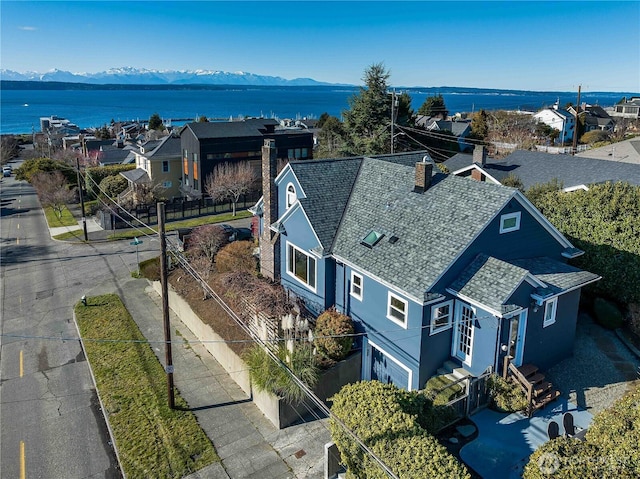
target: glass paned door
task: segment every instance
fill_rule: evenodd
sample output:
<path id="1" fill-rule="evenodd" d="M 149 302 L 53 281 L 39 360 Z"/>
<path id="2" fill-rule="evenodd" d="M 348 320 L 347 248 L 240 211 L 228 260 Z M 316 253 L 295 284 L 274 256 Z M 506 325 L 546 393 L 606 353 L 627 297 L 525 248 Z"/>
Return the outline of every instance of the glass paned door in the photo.
<path id="1" fill-rule="evenodd" d="M 456 329 L 455 348 L 455 355 L 465 363 L 470 365 L 472 356 L 473 336 L 473 323 L 475 319 L 475 311 L 471 306 L 464 304 L 460 304 L 460 308 L 458 318 Z"/>

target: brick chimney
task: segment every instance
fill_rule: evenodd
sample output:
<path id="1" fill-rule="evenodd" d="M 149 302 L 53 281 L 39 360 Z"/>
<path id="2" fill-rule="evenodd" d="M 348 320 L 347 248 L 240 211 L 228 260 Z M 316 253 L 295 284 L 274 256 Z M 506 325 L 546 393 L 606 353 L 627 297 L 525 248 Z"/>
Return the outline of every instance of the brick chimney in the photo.
<path id="1" fill-rule="evenodd" d="M 486 148 L 477 144 L 473 152 L 473 164 L 477 165 L 481 167 L 485 167 L 486 163 Z M 485 181 L 485 175 L 478 169 L 474 168 L 471 172 L 471 176 L 473 180 L 480 181 Z"/>
<path id="2" fill-rule="evenodd" d="M 415 186 L 413 191 L 419 193 L 423 193 L 430 187 L 433 170 L 433 163 L 429 162 L 417 162 L 415 166 Z"/>
<path id="3" fill-rule="evenodd" d="M 486 165 L 486 160 L 487 152 L 485 147 L 481 145 L 476 145 L 474 150 L 473 153 L 473 163 L 477 164 L 483 167 Z"/>
<path id="4" fill-rule="evenodd" d="M 260 269 L 262 274 L 266 277 L 274 281 L 278 280 L 280 276 L 280 247 L 279 234 L 273 232 L 270 228 L 273 222 L 277 220 L 278 216 L 278 193 L 274 181 L 277 174 L 277 152 L 274 139 L 266 139 L 262 148 L 262 168 L 263 212 L 263 223 L 262 234 L 259 239 L 260 255 Z"/>

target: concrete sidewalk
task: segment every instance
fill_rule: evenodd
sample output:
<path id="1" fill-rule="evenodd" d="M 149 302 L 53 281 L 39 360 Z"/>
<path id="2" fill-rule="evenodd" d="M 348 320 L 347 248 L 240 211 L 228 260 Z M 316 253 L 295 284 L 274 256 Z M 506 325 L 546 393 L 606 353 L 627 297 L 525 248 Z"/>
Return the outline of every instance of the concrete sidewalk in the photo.
<path id="1" fill-rule="evenodd" d="M 324 444 L 331 440 L 326 419 L 292 426 L 283 430 L 277 430 L 264 416 L 248 397 L 178 318 L 171 312 L 170 317 L 172 329 L 174 376 L 175 385 L 194 413 L 203 429 L 213 443 L 223 464 L 214 464 L 191 475 L 188 479 L 227 479 L 254 478 L 258 479 L 285 478 L 322 478 L 324 468 Z M 164 339 L 162 321 L 161 299 L 145 279 L 128 278 L 117 284 L 110 282 L 85 293 L 91 296 L 110 293 L 119 294 L 127 308 L 164 366 L 165 360 Z"/>

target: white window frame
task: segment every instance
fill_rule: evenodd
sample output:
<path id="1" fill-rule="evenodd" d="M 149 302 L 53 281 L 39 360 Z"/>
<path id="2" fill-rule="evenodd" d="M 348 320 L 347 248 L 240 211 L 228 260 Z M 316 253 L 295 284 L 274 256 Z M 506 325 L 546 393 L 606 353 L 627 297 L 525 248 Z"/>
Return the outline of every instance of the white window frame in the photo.
<path id="1" fill-rule="evenodd" d="M 520 211 L 511 213 L 501 215 L 500 220 L 500 234 L 516 231 L 520 229 L 521 215 Z M 513 219 L 517 219 L 515 225 L 511 227 L 504 227 L 504 222 L 507 220 Z"/>
<path id="2" fill-rule="evenodd" d="M 548 327 L 556 322 L 557 309 L 558 297 L 554 297 L 545 301 L 545 306 L 543 320 L 543 327 Z M 551 312 L 550 317 L 548 317 L 550 308 Z"/>
<path id="3" fill-rule="evenodd" d="M 453 302 L 454 301 L 450 300 L 443 303 L 437 304 L 431 307 L 430 326 L 430 335 L 433 335 L 452 328 L 453 322 L 453 316 L 454 310 L 453 306 Z M 449 308 L 448 317 L 448 321 L 446 325 L 436 326 L 435 323 L 436 318 L 436 314 L 440 308 L 446 307 L 447 305 Z"/>
<path id="4" fill-rule="evenodd" d="M 289 209 L 294 204 L 297 199 L 297 195 L 295 187 L 292 183 L 288 183 L 285 192 L 286 190 L 286 197 L 285 201 L 286 209 Z M 294 191 L 290 191 L 291 188 Z"/>
<path id="5" fill-rule="evenodd" d="M 317 259 L 292 243 L 287 242 L 286 259 L 286 268 L 287 274 L 304 286 L 314 292 L 316 292 L 318 279 L 317 274 Z M 297 251 L 307 257 L 307 277 L 306 281 L 298 277 L 295 273 L 295 264 L 293 265 L 294 269 L 290 270 L 291 262 L 291 254 L 296 251 Z M 313 260 L 313 268 L 314 284 L 313 286 L 308 283 L 310 267 L 310 260 Z"/>
<path id="6" fill-rule="evenodd" d="M 363 297 L 363 275 L 362 275 L 353 271 L 351 272 L 350 291 L 350 295 L 357 300 L 362 301 Z M 358 278 L 359 282 L 358 289 L 359 287 L 359 294 L 356 290 L 355 285 L 356 283 L 354 278 Z"/>
<path id="7" fill-rule="evenodd" d="M 408 320 L 408 301 L 390 291 L 388 292 L 387 309 L 387 313 L 386 317 L 393 322 L 406 329 Z M 401 320 L 395 317 L 391 314 L 392 308 L 396 311 L 400 311 L 398 309 L 392 306 L 392 299 L 395 299 L 399 301 L 404 304 L 404 311 L 402 312 L 404 316 L 404 321 Z"/>

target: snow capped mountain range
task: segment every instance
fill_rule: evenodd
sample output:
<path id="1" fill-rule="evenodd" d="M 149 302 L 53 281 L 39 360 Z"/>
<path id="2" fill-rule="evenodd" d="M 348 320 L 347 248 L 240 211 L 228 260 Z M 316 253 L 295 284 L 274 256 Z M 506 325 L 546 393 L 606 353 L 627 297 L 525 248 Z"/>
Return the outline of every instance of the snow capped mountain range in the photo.
<path id="1" fill-rule="evenodd" d="M 96 73 L 76 73 L 55 69 L 49 71 L 45 73 L 31 72 L 22 73 L 4 69 L 0 69 L 0 80 L 27 81 L 60 82 L 98 84 L 159 85 L 185 85 L 192 84 L 231 85 L 298 86 L 329 85 L 331 84 L 316 81 L 310 78 L 299 78 L 288 80 L 281 77 L 258 75 L 246 72 L 228 72 L 213 70 L 162 70 L 142 69 L 130 67 L 120 67 Z"/>

